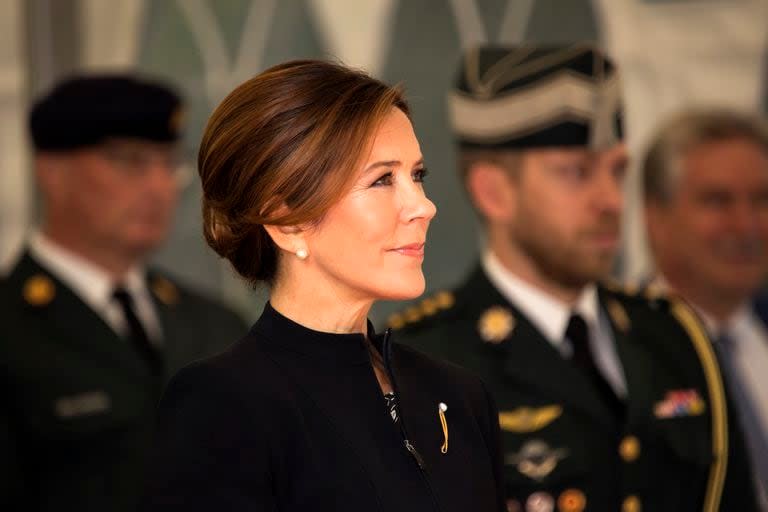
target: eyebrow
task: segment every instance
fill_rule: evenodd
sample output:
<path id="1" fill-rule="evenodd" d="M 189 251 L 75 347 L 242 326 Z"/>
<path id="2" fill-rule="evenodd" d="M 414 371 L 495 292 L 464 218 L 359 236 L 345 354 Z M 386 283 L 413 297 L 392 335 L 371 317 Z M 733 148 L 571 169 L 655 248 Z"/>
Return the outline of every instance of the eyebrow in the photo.
<path id="1" fill-rule="evenodd" d="M 370 165 L 365 169 L 364 173 L 367 173 L 377 168 L 382 167 L 393 167 L 397 166 L 402 165 L 402 162 L 398 160 L 391 160 L 387 161 L 382 161 L 376 162 Z M 422 158 L 415 162 L 413 168 L 424 164 L 424 159 Z"/>

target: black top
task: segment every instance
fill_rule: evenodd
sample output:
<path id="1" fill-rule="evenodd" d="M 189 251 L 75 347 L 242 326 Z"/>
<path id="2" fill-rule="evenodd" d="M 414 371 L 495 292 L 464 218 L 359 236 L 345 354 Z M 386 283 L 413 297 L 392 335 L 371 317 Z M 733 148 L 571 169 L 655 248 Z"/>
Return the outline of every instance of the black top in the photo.
<path id="1" fill-rule="evenodd" d="M 282 316 L 268 304 L 249 334 L 226 352 L 183 369 L 170 383 L 160 406 L 159 436 L 143 510 L 292 511 L 306 510 L 363 511 L 504 511 L 500 480 L 501 464 L 496 407 L 480 380 L 455 366 L 436 362 L 407 347 L 392 343 L 388 335 L 377 336 L 370 325 L 368 336 L 383 357 L 397 397 L 398 421 L 393 423 L 372 368 L 367 340 L 362 334 L 334 334 L 312 331 Z M 449 444 L 443 454 L 446 433 L 438 411 L 443 402 Z"/>

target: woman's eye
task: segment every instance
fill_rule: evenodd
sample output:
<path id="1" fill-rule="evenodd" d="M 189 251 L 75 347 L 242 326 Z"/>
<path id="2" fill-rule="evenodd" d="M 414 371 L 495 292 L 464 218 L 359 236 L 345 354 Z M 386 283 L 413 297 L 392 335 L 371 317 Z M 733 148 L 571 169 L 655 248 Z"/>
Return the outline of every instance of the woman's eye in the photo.
<path id="1" fill-rule="evenodd" d="M 420 183 L 424 182 L 424 181 L 426 177 L 429 173 L 428 169 L 424 168 L 420 168 L 422 169 L 418 169 L 413 172 L 413 178 L 415 182 L 419 182 Z"/>
<path id="2" fill-rule="evenodd" d="M 390 172 L 383 175 L 376 180 L 372 185 L 373 186 L 384 186 L 391 185 L 392 183 L 393 176 L 391 172 Z"/>

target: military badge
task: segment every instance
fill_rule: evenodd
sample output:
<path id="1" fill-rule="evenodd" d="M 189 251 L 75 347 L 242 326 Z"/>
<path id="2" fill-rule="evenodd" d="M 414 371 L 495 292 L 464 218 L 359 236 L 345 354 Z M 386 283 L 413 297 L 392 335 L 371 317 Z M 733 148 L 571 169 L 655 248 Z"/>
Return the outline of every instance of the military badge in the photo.
<path id="1" fill-rule="evenodd" d="M 568 449 L 551 449 L 547 443 L 541 440 L 535 439 L 524 443 L 519 452 L 505 455 L 505 464 L 510 465 L 514 465 L 520 473 L 536 481 L 541 481 L 554 471 L 560 461 L 567 457 L 568 453 Z"/>
<path id="2" fill-rule="evenodd" d="M 552 496 L 545 492 L 536 492 L 529 496 L 526 502 L 526 512 L 552 512 L 554 509 L 554 500 Z"/>
<path id="3" fill-rule="evenodd" d="M 28 304 L 35 306 L 44 306 L 50 303 L 54 298 L 56 290 L 54 283 L 50 278 L 42 274 L 38 274 L 31 277 L 25 282 L 22 293 L 25 300 Z"/>
<path id="4" fill-rule="evenodd" d="M 57 417 L 64 419 L 71 419 L 76 417 L 96 414 L 108 411 L 111 407 L 111 402 L 109 397 L 104 391 L 94 391 L 58 398 L 54 403 L 54 411 Z"/>
<path id="5" fill-rule="evenodd" d="M 168 128 L 169 132 L 175 135 L 181 132 L 186 118 L 186 113 L 184 109 L 179 107 L 173 111 L 169 117 L 168 122 Z"/>
<path id="6" fill-rule="evenodd" d="M 568 489 L 562 493 L 558 499 L 558 512 L 582 512 L 586 507 L 587 500 L 583 492 L 577 489 Z"/>
<path id="7" fill-rule="evenodd" d="M 500 411 L 499 416 L 500 428 L 504 431 L 519 433 L 527 433 L 536 431 L 544 428 L 558 418 L 562 413 L 562 407 L 558 405 L 551 405 L 537 408 L 526 407 L 522 407 L 509 411 Z"/>
<path id="8" fill-rule="evenodd" d="M 500 306 L 492 306 L 483 313 L 478 322 L 478 330 L 482 339 L 487 343 L 498 344 L 505 340 L 513 330 L 515 326 L 515 320 L 511 313 L 507 308 Z"/>
<path id="9" fill-rule="evenodd" d="M 696 389 L 690 389 L 688 390 L 673 390 L 666 393 L 664 400 L 657 402 L 654 407 L 654 415 L 660 419 L 666 419 L 687 416 L 695 416 L 703 414 L 706 409 L 706 405 Z"/>
<path id="10" fill-rule="evenodd" d="M 177 287 L 168 279 L 161 277 L 156 277 L 151 284 L 151 289 L 155 296 L 165 304 L 169 306 L 177 304 L 179 300 L 179 292 Z"/>

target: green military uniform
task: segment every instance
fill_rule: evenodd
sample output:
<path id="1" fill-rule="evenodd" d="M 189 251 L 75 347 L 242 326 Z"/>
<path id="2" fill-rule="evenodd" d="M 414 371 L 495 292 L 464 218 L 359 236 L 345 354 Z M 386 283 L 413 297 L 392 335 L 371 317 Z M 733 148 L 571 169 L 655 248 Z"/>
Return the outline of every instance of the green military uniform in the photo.
<path id="1" fill-rule="evenodd" d="M 0 323 L 0 510 L 21 510 L 134 511 L 141 493 L 145 456 L 151 442 L 155 407 L 165 379 L 190 362 L 224 348 L 246 332 L 246 326 L 235 314 L 218 304 L 183 288 L 160 274 L 150 273 L 147 282 L 162 329 L 162 353 L 165 364 L 165 376 L 153 376 L 145 363 L 128 342 L 120 337 L 70 289 L 28 255 L 24 255 L 0 288 L 0 309 L 3 319 Z"/>
<path id="2" fill-rule="evenodd" d="M 727 404 L 719 369 L 711 346 L 694 315 L 682 303 L 630 294 L 600 286 L 599 305 L 609 319 L 627 387 L 626 412 L 621 422 L 612 421 L 611 412 L 591 391 L 585 376 L 560 354 L 547 340 L 491 283 L 479 267 L 459 289 L 430 297 L 389 319 L 392 326 L 400 329 L 397 338 L 429 354 L 458 363 L 480 375 L 494 394 L 499 408 L 504 447 L 506 484 L 510 510 L 545 510 L 578 511 L 739 511 L 756 510 L 743 442 Z"/>

